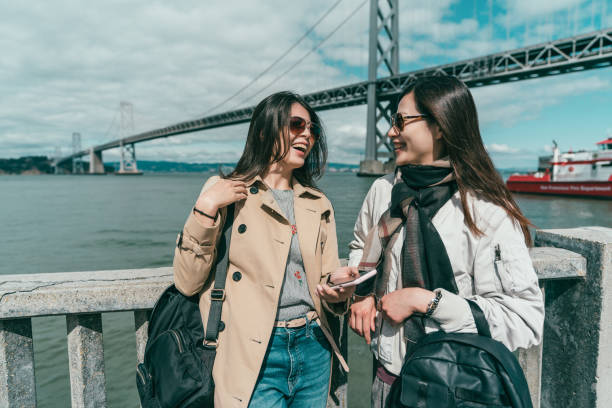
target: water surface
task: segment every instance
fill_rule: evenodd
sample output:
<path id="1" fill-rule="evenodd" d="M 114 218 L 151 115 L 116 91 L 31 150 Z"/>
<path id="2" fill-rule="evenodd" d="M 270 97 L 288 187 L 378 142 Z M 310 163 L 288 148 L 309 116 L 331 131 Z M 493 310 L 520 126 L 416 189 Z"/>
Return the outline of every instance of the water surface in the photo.
<path id="1" fill-rule="evenodd" d="M 94 176 L 0 176 L 0 274 L 87 271 L 159 267 L 171 265 L 175 240 L 203 183 L 211 174 L 146 174 L 140 177 Z M 65 316 L 33 318 L 33 328 L 38 401 L 40 407 L 66 407 L 70 405 Z M 136 354 L 133 315 L 127 312 L 103 314 L 104 339 L 108 402 L 109 407 L 138 407 L 135 379 Z M 592 225 L 612 227 L 612 201 L 586 199 L 517 195 L 517 201 L 524 212 L 538 228 L 563 228 Z M 341 258 L 348 255 L 347 245 L 351 238 L 353 224 L 369 187 L 374 179 L 357 177 L 351 173 L 329 173 L 320 181 L 320 186 L 327 194 L 335 209 Z M 360 338 L 350 332 L 349 342 L 350 386 L 349 406 L 354 407 L 369 407 L 369 384 L 371 377 L 371 360 L 369 351 Z"/>

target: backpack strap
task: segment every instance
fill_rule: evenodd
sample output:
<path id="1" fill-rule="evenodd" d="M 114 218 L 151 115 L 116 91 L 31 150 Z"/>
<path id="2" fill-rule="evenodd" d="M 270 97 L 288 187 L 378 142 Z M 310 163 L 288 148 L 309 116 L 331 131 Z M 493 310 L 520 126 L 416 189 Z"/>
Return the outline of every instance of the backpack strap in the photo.
<path id="1" fill-rule="evenodd" d="M 472 300 L 466 299 L 470 307 L 477 329 L 479 335 L 488 337 L 492 339 L 489 326 L 487 321 L 482 310 L 477 303 Z"/>
<path id="2" fill-rule="evenodd" d="M 225 286 L 229 261 L 229 250 L 231 238 L 232 227 L 234 220 L 234 214 L 235 204 L 230 204 L 227 208 L 226 217 L 222 232 L 222 236 L 217 246 L 217 253 L 215 271 L 215 279 L 214 286 L 211 292 L 211 303 L 204 341 L 205 347 L 211 347 L 216 348 L 216 343 L 219 331 L 219 323 L 221 318 L 223 302 L 225 299 Z"/>

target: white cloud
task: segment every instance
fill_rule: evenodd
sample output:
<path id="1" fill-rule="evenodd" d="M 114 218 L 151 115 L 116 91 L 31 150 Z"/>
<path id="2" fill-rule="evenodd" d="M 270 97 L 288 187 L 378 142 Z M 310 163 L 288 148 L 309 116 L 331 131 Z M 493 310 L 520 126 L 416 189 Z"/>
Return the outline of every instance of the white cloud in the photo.
<path id="1" fill-rule="evenodd" d="M 523 0 L 514 0 L 507 3 L 507 11 L 511 18 L 519 23 L 519 24 L 527 19 L 530 19 L 550 15 L 550 14 L 562 11 L 570 11 L 574 8 L 582 5 L 586 0 L 565 0 L 545 1 Z"/>
<path id="2" fill-rule="evenodd" d="M 520 149 L 508 146 L 507 144 L 499 144 L 493 143 L 486 146 L 488 152 L 491 153 L 517 153 L 521 150 Z"/>
<path id="3" fill-rule="evenodd" d="M 261 2 L 218 1 L 212 2 L 153 3 L 141 0 L 128 2 L 109 2 L 86 5 L 73 1 L 31 4 L 3 3 L 0 7 L 3 23 L 0 29 L 0 48 L 5 50 L 0 61 L 1 95 L 0 142 L 3 156 L 20 151 L 21 146 L 10 133 L 36 140 L 40 151 L 48 151 L 59 145 L 69 147 L 72 131 L 81 132 L 85 147 L 115 139 L 118 135 L 117 114 L 120 100 L 127 100 L 134 104 L 135 131 L 140 132 L 197 117 L 251 80 L 304 33 L 305 29 L 320 17 L 331 5 L 325 0 L 293 3 L 279 1 Z M 350 4 L 333 12 L 313 38 L 308 38 L 277 67 L 258 81 L 250 90 L 226 105 L 223 109 L 253 104 L 266 95 L 280 89 L 308 92 L 359 80 L 324 62 L 323 54 L 313 53 L 281 81 L 251 100 L 244 100 L 297 60 L 356 6 Z M 234 131 L 211 130 L 204 135 L 212 141 Z M 358 47 L 356 42 L 347 59 L 353 59 Z M 146 154 L 146 143 L 137 149 Z M 16 154 L 32 154 L 31 148 Z M 349 32 L 356 29 L 348 25 Z"/>
<path id="4" fill-rule="evenodd" d="M 609 89 L 612 84 L 607 80 L 601 79 L 595 75 L 583 78 L 579 81 L 571 80 L 571 76 L 567 76 L 536 79 L 526 81 L 502 84 L 494 86 L 471 89 L 478 108 L 480 121 L 484 124 L 494 123 L 500 123 L 507 127 L 511 127 L 517 123 L 538 118 L 541 111 L 547 107 L 557 105 L 569 98 L 595 91 Z"/>
<path id="5" fill-rule="evenodd" d="M 81 132 L 83 148 L 118 138 L 118 101 L 125 100 L 134 103 L 135 132 L 142 132 L 199 116 L 249 82 L 301 36 L 333 4 L 326 0 L 302 2 L 271 1 L 255 2 L 231 0 L 200 2 L 196 0 L 172 3 L 143 0 L 98 2 L 86 5 L 73 0 L 60 0 L 53 2 L 3 2 L 0 6 L 0 49 L 4 50 L 0 64 L 0 157 L 54 153 L 55 146 L 62 146 L 65 153 L 69 153 L 72 132 Z M 255 103 L 265 95 L 284 88 L 306 93 L 362 80 L 367 76 L 369 7 L 365 6 L 318 50 L 302 60 L 302 56 L 339 24 L 361 2 L 344 0 L 285 60 L 242 95 L 224 106 L 221 111 Z M 402 64 L 421 67 L 478 56 L 521 46 L 523 42 L 515 35 L 500 39 L 480 15 L 483 10 L 454 15 L 455 10 L 468 3 L 455 0 L 430 1 L 402 0 L 400 4 L 400 57 Z M 482 123 L 500 122 L 507 126 L 537 118 L 544 109 L 595 90 L 611 88 L 609 81 L 591 77 L 579 82 L 552 78 L 502 85 L 474 90 Z M 138 159 L 202 161 L 232 161 L 238 158 L 246 137 L 246 124 L 179 136 L 137 145 Z M 321 112 L 329 134 L 330 161 L 355 163 L 364 157 L 366 106 Z M 555 10 L 521 1 L 495 17 L 495 22 L 513 16 L 512 24 L 534 21 L 524 38 L 536 42 L 559 28 L 559 21 L 544 18 L 547 11 L 559 16 L 583 3 L 560 0 Z M 288 75 L 252 100 L 247 99 L 298 60 L 300 65 Z M 578 13 L 582 20 L 587 21 L 593 10 L 580 6 Z M 117 151 L 105 152 L 105 160 L 115 160 Z"/>

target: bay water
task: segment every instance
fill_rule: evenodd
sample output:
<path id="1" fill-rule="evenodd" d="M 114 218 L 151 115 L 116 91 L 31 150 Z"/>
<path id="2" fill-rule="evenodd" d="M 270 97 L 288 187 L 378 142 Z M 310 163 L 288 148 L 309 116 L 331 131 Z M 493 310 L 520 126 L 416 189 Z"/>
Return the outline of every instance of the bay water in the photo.
<path id="1" fill-rule="evenodd" d="M 175 240 L 204 182 L 212 173 L 165 174 L 151 173 L 140 177 L 96 176 L 0 176 L 0 285 L 4 274 L 21 274 L 122 269 L 151 268 L 171 265 Z M 37 399 L 39 407 L 70 407 L 70 397 L 65 316 L 33 318 L 33 327 Z M 136 352 L 133 313 L 103 313 L 104 341 L 108 407 L 138 407 L 138 399 L 135 383 Z M 525 215 L 539 228 L 565 228 L 594 225 L 612 227 L 612 201 L 591 199 L 517 195 L 516 199 Z M 340 255 L 347 258 L 354 223 L 364 197 L 374 179 L 356 177 L 355 173 L 327 173 L 319 184 L 335 208 Z M 371 355 L 363 340 L 349 331 L 349 407 L 369 407 L 369 386 L 371 379 Z"/>

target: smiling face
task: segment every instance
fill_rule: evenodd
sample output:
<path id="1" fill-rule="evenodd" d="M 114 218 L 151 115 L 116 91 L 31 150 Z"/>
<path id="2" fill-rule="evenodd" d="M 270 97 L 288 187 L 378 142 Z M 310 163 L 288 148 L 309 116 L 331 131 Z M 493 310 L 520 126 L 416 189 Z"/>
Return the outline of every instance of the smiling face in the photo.
<path id="1" fill-rule="evenodd" d="M 426 165 L 430 164 L 442 156 L 444 146 L 442 139 L 442 134 L 438 126 L 429 124 L 425 118 L 404 119 L 404 126 L 401 131 L 393 125 L 386 135 L 391 139 L 394 149 L 396 165 L 414 164 L 421 165 Z M 398 108 L 397 112 L 405 116 L 414 116 L 423 113 L 418 111 L 414 97 L 414 93 L 410 92 L 401 99 Z"/>
<path id="2" fill-rule="evenodd" d="M 306 121 L 306 125 L 303 130 L 299 131 L 289 130 L 288 134 L 289 148 L 287 153 L 280 163 L 284 168 L 292 170 L 303 166 L 307 157 L 316 141 L 309 128 L 311 123 L 311 118 L 309 112 L 300 104 L 296 102 L 291 105 L 290 117 L 298 117 L 303 119 Z M 285 139 L 281 136 L 281 149 L 284 149 Z"/>

